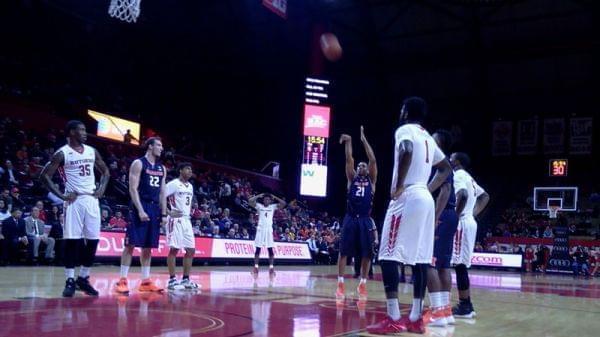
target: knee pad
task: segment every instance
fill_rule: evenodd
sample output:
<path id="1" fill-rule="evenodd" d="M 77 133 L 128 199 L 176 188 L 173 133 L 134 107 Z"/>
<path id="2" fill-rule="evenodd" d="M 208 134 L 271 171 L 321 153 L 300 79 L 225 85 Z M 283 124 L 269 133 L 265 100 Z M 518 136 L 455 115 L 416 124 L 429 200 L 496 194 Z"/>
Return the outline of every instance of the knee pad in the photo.
<path id="1" fill-rule="evenodd" d="M 393 261 L 381 261 L 380 266 L 381 264 L 382 275 L 384 287 L 386 293 L 393 292 L 398 292 L 399 277 L 398 268 L 398 263 Z"/>
<path id="2" fill-rule="evenodd" d="M 463 264 L 460 264 L 455 267 L 456 275 L 457 287 L 459 291 L 469 290 L 470 285 L 467 266 Z"/>

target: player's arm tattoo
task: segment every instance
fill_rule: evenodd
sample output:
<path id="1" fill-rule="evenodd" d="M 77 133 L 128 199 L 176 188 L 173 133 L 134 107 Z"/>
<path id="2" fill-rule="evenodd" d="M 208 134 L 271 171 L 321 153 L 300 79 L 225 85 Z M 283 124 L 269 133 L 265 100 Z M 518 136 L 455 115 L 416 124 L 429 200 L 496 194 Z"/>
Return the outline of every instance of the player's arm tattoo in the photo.
<path id="1" fill-rule="evenodd" d="M 447 159 L 443 159 L 432 167 L 436 168 L 436 173 L 428 185 L 429 192 L 435 192 L 446 180 L 448 176 L 451 172 L 452 168 L 450 164 Z"/>
<path id="2" fill-rule="evenodd" d="M 66 199 L 66 196 L 61 192 L 59 188 L 52 180 L 52 178 L 58 168 L 64 161 L 64 155 L 62 151 L 57 151 L 52 157 L 50 161 L 45 165 L 40 174 L 40 181 L 43 186 L 51 192 L 60 198 L 64 200 Z"/>
<path id="3" fill-rule="evenodd" d="M 477 216 L 484 210 L 488 203 L 490 198 L 489 197 L 489 193 L 485 192 L 483 193 L 477 197 L 476 202 L 474 209 L 473 216 Z"/>
<path id="4" fill-rule="evenodd" d="M 403 140 L 399 145 L 398 157 L 397 158 L 398 162 L 397 175 L 397 180 L 396 185 L 393 192 L 397 191 L 403 187 L 406 176 L 410 167 L 412 161 L 413 145 L 411 141 L 407 140 Z"/>
<path id="5" fill-rule="evenodd" d="M 457 191 L 456 192 L 456 213 L 460 216 L 462 213 L 466 205 L 468 197 L 469 197 L 466 189 L 461 189 Z"/>
<path id="6" fill-rule="evenodd" d="M 440 187 L 440 190 L 438 195 L 436 199 L 435 210 L 435 218 L 436 222 L 435 223 L 436 227 L 437 227 L 439 219 L 448 202 L 450 195 L 451 191 L 451 187 L 450 184 L 446 182 Z"/>
<path id="7" fill-rule="evenodd" d="M 142 212 L 144 211 L 141 203 L 138 191 L 140 177 L 141 173 L 142 165 L 141 161 L 136 159 L 131 165 L 129 172 L 129 191 L 130 197 L 132 201 L 138 212 Z"/>
<path id="8" fill-rule="evenodd" d="M 100 182 L 98 187 L 94 195 L 95 197 L 100 198 L 103 196 L 106 190 L 108 183 L 110 179 L 110 172 L 108 167 L 97 150 L 95 150 L 95 167 L 101 174 Z"/>

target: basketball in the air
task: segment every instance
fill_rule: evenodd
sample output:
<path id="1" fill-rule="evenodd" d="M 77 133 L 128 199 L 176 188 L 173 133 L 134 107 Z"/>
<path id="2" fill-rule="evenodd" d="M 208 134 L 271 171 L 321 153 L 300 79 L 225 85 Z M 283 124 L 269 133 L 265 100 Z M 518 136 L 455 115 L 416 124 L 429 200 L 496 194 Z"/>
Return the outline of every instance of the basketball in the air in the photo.
<path id="1" fill-rule="evenodd" d="M 320 38 L 320 46 L 322 51 L 324 55 L 329 61 L 334 62 L 340 59 L 342 55 L 342 49 L 339 42 L 337 38 L 334 34 L 330 33 L 323 33 Z"/>

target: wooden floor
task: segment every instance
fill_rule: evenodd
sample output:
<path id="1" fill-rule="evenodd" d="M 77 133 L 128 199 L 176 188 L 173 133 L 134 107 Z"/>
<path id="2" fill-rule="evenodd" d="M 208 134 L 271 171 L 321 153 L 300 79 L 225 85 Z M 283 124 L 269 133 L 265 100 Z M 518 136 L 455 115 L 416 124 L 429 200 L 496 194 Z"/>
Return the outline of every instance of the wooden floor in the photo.
<path id="1" fill-rule="evenodd" d="M 62 299 L 60 295 L 64 284 L 63 269 L 50 267 L 0 267 L 0 336 L 163 336 L 167 337 L 210 336 L 368 336 L 364 327 L 386 316 L 382 283 L 376 269 L 376 280 L 368 282 L 369 298 L 366 304 L 357 302 L 356 290 L 357 280 L 349 279 L 346 283 L 348 297 L 343 304 L 336 304 L 334 297 L 336 278 L 334 267 L 314 266 L 281 266 L 275 279 L 270 279 L 266 271 L 262 269 L 257 281 L 250 275 L 248 267 L 195 267 L 192 278 L 203 287 L 197 293 L 181 292 L 149 296 L 134 292 L 128 297 L 119 297 L 110 292 L 118 277 L 118 267 L 102 266 L 92 270 L 92 284 L 102 293 L 98 299 L 79 295 L 72 299 Z M 478 316 L 476 320 L 459 320 L 456 325 L 448 328 L 428 328 L 427 336 L 577 337 L 600 336 L 600 279 L 576 279 L 570 276 L 550 275 L 529 275 L 505 272 L 474 270 L 471 273 L 472 297 Z M 403 314 L 407 312 L 411 297 L 411 285 L 400 284 Z M 154 267 L 153 276 L 163 287 L 167 278 L 166 267 Z M 132 268 L 130 279 L 134 287 L 139 281 L 139 268 Z"/>

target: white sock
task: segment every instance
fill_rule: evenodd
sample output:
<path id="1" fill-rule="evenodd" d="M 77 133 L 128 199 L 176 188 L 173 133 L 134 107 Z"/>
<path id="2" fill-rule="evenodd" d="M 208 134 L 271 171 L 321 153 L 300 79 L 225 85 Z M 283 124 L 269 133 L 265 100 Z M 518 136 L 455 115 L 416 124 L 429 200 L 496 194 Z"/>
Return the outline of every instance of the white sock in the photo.
<path id="1" fill-rule="evenodd" d="M 270 270 L 271 269 L 274 269 L 274 265 L 269 265 Z"/>
<path id="2" fill-rule="evenodd" d="M 342 276 L 338 276 L 338 283 L 344 283 L 344 277 Z"/>
<path id="3" fill-rule="evenodd" d="M 400 319 L 401 315 L 399 307 L 399 302 L 397 298 L 393 299 L 388 299 L 386 300 L 387 304 L 387 310 L 388 316 L 394 320 L 395 321 L 399 319 Z"/>
<path id="4" fill-rule="evenodd" d="M 128 274 L 128 273 L 130 266 L 125 265 L 121 265 L 120 268 L 120 277 L 123 278 L 127 278 Z"/>
<path id="5" fill-rule="evenodd" d="M 366 278 L 361 278 L 360 280 L 360 284 L 366 284 L 367 280 Z"/>
<path id="6" fill-rule="evenodd" d="M 444 291 L 442 291 L 442 304 L 443 306 L 447 306 L 450 305 L 450 292 Z"/>
<path id="7" fill-rule="evenodd" d="M 149 279 L 150 277 L 150 266 L 142 266 L 141 268 L 142 276 L 142 280 Z"/>
<path id="8" fill-rule="evenodd" d="M 259 268 L 259 265 L 257 264 L 254 265 L 255 268 Z"/>
<path id="9" fill-rule="evenodd" d="M 81 266 L 79 272 L 79 276 L 83 278 L 88 277 L 90 274 L 91 267 L 89 267 Z"/>
<path id="10" fill-rule="evenodd" d="M 422 299 L 417 299 L 413 298 L 413 301 L 410 314 L 409 317 L 410 321 L 413 322 L 417 321 L 421 316 L 422 308 Z"/>
<path id="11" fill-rule="evenodd" d="M 73 268 L 65 268 L 65 276 L 67 279 L 70 278 L 74 278 L 75 273 L 75 269 Z"/>
<path id="12" fill-rule="evenodd" d="M 434 309 L 444 306 L 443 301 L 443 296 L 442 292 L 435 292 L 431 293 L 430 291 L 429 295 L 431 308 Z"/>

